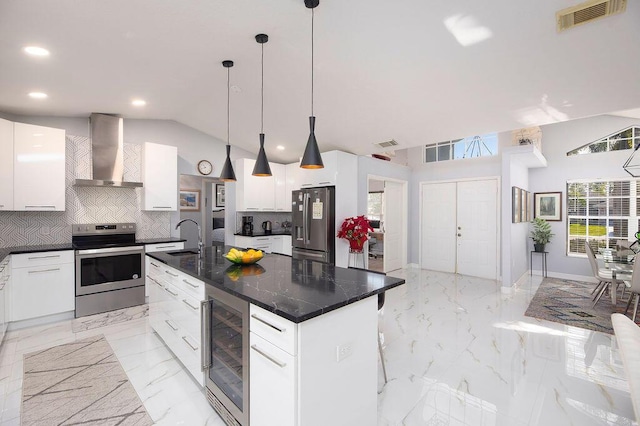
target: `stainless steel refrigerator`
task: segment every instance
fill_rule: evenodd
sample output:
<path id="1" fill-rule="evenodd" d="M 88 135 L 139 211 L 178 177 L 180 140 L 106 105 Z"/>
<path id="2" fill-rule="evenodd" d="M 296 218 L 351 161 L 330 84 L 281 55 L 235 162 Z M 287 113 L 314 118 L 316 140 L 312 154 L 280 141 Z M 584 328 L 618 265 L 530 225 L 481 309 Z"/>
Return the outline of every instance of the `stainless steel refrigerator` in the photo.
<path id="1" fill-rule="evenodd" d="M 310 259 L 332 264 L 335 264 L 335 187 L 321 187 L 317 188 L 309 188 L 298 190 L 292 192 L 292 256 L 296 259 Z"/>

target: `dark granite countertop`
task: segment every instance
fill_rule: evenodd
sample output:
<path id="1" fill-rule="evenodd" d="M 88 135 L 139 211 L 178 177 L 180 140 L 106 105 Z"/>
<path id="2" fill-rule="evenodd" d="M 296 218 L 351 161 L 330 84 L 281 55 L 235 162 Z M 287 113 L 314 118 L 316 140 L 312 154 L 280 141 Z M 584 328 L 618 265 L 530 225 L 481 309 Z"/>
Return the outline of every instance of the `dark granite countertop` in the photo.
<path id="1" fill-rule="evenodd" d="M 233 234 L 236 236 L 257 237 L 272 236 L 291 236 L 291 232 L 289 231 L 274 231 L 270 234 L 266 234 L 262 231 L 258 232 L 254 232 L 253 235 L 248 236 L 240 233 Z"/>
<path id="2" fill-rule="evenodd" d="M 405 280 L 367 271 L 339 267 L 309 260 L 297 260 L 285 255 L 267 254 L 256 264 L 244 266 L 234 265 L 223 257 L 232 246 L 221 246 L 205 247 L 202 260 L 195 254 L 191 255 L 173 256 L 160 252 L 146 254 L 178 270 L 201 280 L 208 284 L 263 308 L 294 322 L 299 323 L 403 284 Z"/>
<path id="3" fill-rule="evenodd" d="M 152 244 L 167 243 L 182 242 L 186 242 L 186 239 L 183 239 L 175 237 L 167 237 L 165 238 L 141 239 L 136 239 L 136 244 L 145 244 L 143 245 Z"/>

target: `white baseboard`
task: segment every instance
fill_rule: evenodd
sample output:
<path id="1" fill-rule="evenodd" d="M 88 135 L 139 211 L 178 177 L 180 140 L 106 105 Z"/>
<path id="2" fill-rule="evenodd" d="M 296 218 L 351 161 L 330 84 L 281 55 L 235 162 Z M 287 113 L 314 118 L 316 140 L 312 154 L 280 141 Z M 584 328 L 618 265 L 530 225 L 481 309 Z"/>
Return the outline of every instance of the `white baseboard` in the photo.
<path id="1" fill-rule="evenodd" d="M 49 324 L 65 320 L 73 319 L 75 316 L 75 311 L 69 311 L 61 313 L 49 315 L 25 320 L 10 322 L 8 326 L 9 331 L 15 330 L 42 325 Z"/>
<path id="2" fill-rule="evenodd" d="M 595 277 L 591 276 L 586 276 L 571 274 L 567 274 L 555 272 L 548 272 L 547 276 L 549 277 L 570 280 L 597 283 Z M 533 270 L 533 275 L 542 275 L 542 270 Z"/>

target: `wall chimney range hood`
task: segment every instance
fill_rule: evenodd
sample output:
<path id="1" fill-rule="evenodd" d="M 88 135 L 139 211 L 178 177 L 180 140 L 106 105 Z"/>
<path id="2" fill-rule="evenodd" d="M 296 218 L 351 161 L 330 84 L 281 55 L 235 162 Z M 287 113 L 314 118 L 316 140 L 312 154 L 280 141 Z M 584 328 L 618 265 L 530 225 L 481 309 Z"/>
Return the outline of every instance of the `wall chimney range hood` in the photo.
<path id="1" fill-rule="evenodd" d="M 92 113 L 90 117 L 92 164 L 92 179 L 76 179 L 74 186 L 111 187 L 129 187 L 134 188 L 143 186 L 142 182 L 124 182 L 123 136 L 123 119 L 112 115 Z"/>

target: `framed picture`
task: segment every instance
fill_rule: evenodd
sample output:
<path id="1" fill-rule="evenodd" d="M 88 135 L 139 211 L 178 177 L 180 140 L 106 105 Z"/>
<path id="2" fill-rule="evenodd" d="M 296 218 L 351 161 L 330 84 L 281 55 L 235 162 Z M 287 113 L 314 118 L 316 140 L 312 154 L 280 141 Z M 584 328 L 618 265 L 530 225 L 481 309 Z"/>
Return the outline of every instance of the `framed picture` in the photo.
<path id="1" fill-rule="evenodd" d="M 184 190 L 180 190 L 180 210 L 187 211 L 200 211 L 200 190 L 194 190 L 186 189 Z"/>
<path id="2" fill-rule="evenodd" d="M 527 215 L 526 220 L 527 222 L 531 222 L 533 218 L 533 195 L 531 192 L 527 191 Z"/>
<path id="3" fill-rule="evenodd" d="M 527 200 L 527 191 L 523 189 L 520 189 L 520 222 L 526 222 L 527 220 L 527 211 L 528 207 Z"/>
<path id="4" fill-rule="evenodd" d="M 517 223 L 521 222 L 521 209 L 520 204 L 521 200 L 520 193 L 520 188 L 514 186 L 512 189 L 512 223 Z"/>
<path id="5" fill-rule="evenodd" d="M 550 221 L 562 221 L 562 192 L 546 192 L 544 193 L 534 193 L 534 217 L 538 217 Z"/>
<path id="6" fill-rule="evenodd" d="M 223 184 L 216 184 L 216 207 L 225 207 L 225 185 Z"/>

